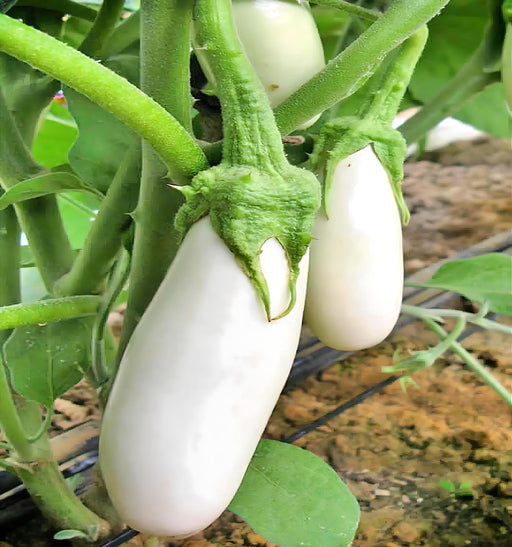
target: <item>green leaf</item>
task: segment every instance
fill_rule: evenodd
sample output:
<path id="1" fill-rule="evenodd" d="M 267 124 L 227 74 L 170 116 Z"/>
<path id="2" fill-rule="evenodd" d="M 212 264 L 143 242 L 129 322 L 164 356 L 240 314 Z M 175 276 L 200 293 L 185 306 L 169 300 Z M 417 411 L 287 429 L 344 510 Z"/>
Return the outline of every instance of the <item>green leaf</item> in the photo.
<path id="1" fill-rule="evenodd" d="M 318 457 L 309 452 L 292 445 L 263 439 L 259 444 L 239 489 L 228 508 L 239 515 L 257 532 L 262 535 L 269 541 L 283 547 L 345 547 L 350 545 L 355 535 L 359 519 L 359 507 L 357 501 L 333 469 Z"/>
<path id="2" fill-rule="evenodd" d="M 134 131 L 129 128 L 111 114 L 107 112 L 84 96 L 65 86 L 63 90 L 70 110 L 78 126 L 78 136 L 69 153 L 69 161 L 74 171 L 87 183 L 103 192 L 107 190 L 126 152 L 132 145 L 138 137 Z M 110 68 L 136 84 L 138 80 L 138 58 L 132 55 L 119 55 L 104 63 Z"/>
<path id="3" fill-rule="evenodd" d="M 1 210 L 12 204 L 50 194 L 54 194 L 71 190 L 78 191 L 88 192 L 102 197 L 101 193 L 81 181 L 77 176 L 67 172 L 56 172 L 46 174 L 23 181 L 10 188 L 0 199 L 0 210 Z"/>
<path id="4" fill-rule="evenodd" d="M 487 301 L 490 311 L 502 314 L 512 315 L 512 257 L 501 253 L 491 253 L 476 257 L 452 261 L 442 266 L 432 277 L 429 281 L 423 283 L 411 284 L 411 286 L 434 288 L 456 292 L 477 303 L 482 304 Z"/>
<path id="5" fill-rule="evenodd" d="M 67 529 L 66 530 L 62 530 L 54 534 L 54 539 L 57 540 L 67 540 L 75 538 L 83 538 L 88 539 L 89 537 L 87 534 L 79 530 Z"/>
<path id="6" fill-rule="evenodd" d="M 4 355 L 6 364 L 10 372 L 14 389 L 27 399 L 36 401 L 50 408 L 54 400 L 78 382 L 84 375 L 90 366 L 91 356 L 91 333 L 93 318 L 82 318 L 50 323 L 44 326 L 34 325 L 15 329 L 10 337 L 4 345 Z"/>
<path id="7" fill-rule="evenodd" d="M 452 0 L 440 14 L 429 23 L 429 38 L 422 56 L 417 65 L 408 90 L 415 99 L 423 103 L 432 98 L 440 89 L 446 85 L 473 54 L 483 38 L 485 26 L 489 21 L 489 12 L 488 3 L 481 0 Z M 457 118 L 478 128 L 500 137 L 510 136 L 510 129 L 503 96 L 503 86 L 497 83 L 468 103 L 456 114 Z"/>
<path id="8" fill-rule="evenodd" d="M 452 481 L 451 481 L 447 479 L 441 479 L 439 482 L 439 486 L 443 489 L 449 492 L 455 492 L 455 486 Z"/>
<path id="9" fill-rule="evenodd" d="M 93 220 L 100 205 L 100 201 L 94 196 L 90 194 L 73 192 L 67 193 L 65 192 L 58 195 L 58 199 L 59 207 L 65 227 L 67 233 L 73 248 L 77 249 L 82 247 Z"/>
<path id="10" fill-rule="evenodd" d="M 66 108 L 54 101 L 37 135 L 33 145 L 32 150 L 35 159 L 45 167 L 51 169 L 57 166 L 68 162 L 68 152 L 77 136 L 77 130 L 73 120 Z"/>

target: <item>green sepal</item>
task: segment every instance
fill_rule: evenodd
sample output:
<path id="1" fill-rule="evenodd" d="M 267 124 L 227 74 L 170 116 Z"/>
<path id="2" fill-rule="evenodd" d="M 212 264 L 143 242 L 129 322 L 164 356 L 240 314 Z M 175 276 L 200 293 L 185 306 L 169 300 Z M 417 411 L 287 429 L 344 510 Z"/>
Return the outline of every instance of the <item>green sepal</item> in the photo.
<path id="1" fill-rule="evenodd" d="M 252 166 L 231 166 L 221 164 L 198 174 L 184 193 L 186 201 L 176 216 L 175 225 L 182 239 L 194 222 L 209 214 L 213 228 L 234 255 L 241 268 L 251 281 L 263 303 L 268 320 L 276 319 L 289 313 L 295 304 L 296 296 L 296 283 L 299 272 L 299 264 L 310 243 L 315 212 L 320 207 L 320 187 L 316 178 L 311 172 L 284 163 L 274 172 Z M 271 318 L 269 289 L 261 268 L 259 257 L 263 243 L 274 237 L 282 246 L 288 261 L 290 298 L 288 307 L 276 318 Z"/>
<path id="2" fill-rule="evenodd" d="M 336 167 L 340 161 L 371 144 L 374 151 L 387 172 L 396 202 L 401 212 L 403 224 L 409 224 L 410 214 L 404 200 L 401 189 L 401 184 L 403 177 L 403 164 L 407 151 L 407 145 L 400 133 L 387 125 L 372 118 L 343 117 L 334 120 L 325 125 L 316 140 L 313 152 L 310 159 L 311 166 L 317 173 L 323 185 L 323 197 L 322 201 L 323 211 L 328 219 L 329 213 L 329 202 L 334 174 Z"/>

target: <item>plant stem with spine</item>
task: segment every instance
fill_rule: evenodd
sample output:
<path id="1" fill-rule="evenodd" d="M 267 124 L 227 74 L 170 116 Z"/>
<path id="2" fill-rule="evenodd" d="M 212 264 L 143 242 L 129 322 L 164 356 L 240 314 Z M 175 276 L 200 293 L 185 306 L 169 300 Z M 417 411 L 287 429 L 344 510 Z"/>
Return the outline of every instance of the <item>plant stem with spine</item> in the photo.
<path id="1" fill-rule="evenodd" d="M 139 201 L 134 215 L 136 224 L 129 294 L 119 352 L 121 356 L 133 331 L 165 275 L 178 247 L 178 238 L 174 228 L 174 217 L 183 200 L 181 193 L 170 188 L 166 179 L 166 167 L 148 144 L 143 144 L 142 176 Z M 191 133 L 191 113 L 192 99 L 190 93 L 190 29 L 192 18 L 193 2 L 178 0 L 143 0 L 141 6 L 141 88 L 171 114 Z"/>

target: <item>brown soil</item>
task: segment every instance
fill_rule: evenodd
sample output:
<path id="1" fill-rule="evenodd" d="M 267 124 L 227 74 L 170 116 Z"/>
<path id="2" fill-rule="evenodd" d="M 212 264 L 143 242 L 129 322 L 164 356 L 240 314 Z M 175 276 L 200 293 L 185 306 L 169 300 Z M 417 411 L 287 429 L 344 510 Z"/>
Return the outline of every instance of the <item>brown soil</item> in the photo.
<path id="1" fill-rule="evenodd" d="M 296 442 L 324 459 L 333 466 L 360 502 L 362 515 L 354 546 L 369 547 L 429 546 L 433 547 L 470 546 L 512 546 L 512 412 L 498 395 L 468 371 L 458 357 L 448 354 L 433 367 L 413 375 L 418 387 L 410 387 L 404 392 L 396 383 Z M 426 158 L 406 163 L 405 195 L 412 212 L 411 224 L 404 230 L 406 271 L 411 273 L 496 233 L 510 228 L 512 213 L 512 156 L 509 142 L 493 140 L 452 146 Z M 266 437 L 280 439 L 385 378 L 380 368 L 392 364 L 392 353 L 398 348 L 402 354 L 436 344 L 436 337 L 417 323 L 405 328 L 381 345 L 353 356 L 283 394 L 268 425 Z M 234 515 L 227 512 L 205 532 L 180 542 L 164 543 L 170 547 L 272 546 Z M 490 368 L 505 386 L 512 391 L 512 356 L 510 339 L 500 333 L 480 332 L 464 340 L 464 346 Z M 64 397 L 54 419 L 55 430 L 64 430 L 81 421 L 99 416 L 88 390 L 80 386 Z M 462 481 L 470 482 L 472 496 L 453 496 L 439 486 L 440 479 L 448 479 L 458 487 Z M 129 544 L 141 545 L 138 537 Z"/>

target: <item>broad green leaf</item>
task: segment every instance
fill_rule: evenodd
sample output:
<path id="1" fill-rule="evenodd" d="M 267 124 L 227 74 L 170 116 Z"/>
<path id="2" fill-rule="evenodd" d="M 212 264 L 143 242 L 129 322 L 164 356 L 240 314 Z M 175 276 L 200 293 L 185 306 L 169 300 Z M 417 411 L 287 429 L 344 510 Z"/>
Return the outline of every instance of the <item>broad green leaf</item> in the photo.
<path id="1" fill-rule="evenodd" d="M 46 174 L 23 181 L 10 188 L 5 194 L 0 197 L 0 210 L 1 210 L 12 204 L 42 196 L 50 194 L 54 194 L 72 190 L 92 193 L 97 196 L 102 196 L 99 192 L 93 188 L 83 183 L 77 176 L 67 172 L 57 172 Z"/>
<path id="2" fill-rule="evenodd" d="M 239 489 L 228 509 L 239 515 L 258 533 L 271 542 L 283 547 L 346 547 L 350 545 L 355 535 L 359 520 L 359 507 L 356 499 L 331 467 L 318 457 L 311 453 L 292 445 L 263 439 L 259 444 Z"/>
<path id="3" fill-rule="evenodd" d="M 417 65 L 409 87 L 413 98 L 423 103 L 430 99 L 451 80 L 456 73 L 470 58 L 482 40 L 485 27 L 489 20 L 488 2 L 480 0 L 452 0 L 440 14 L 429 23 L 429 38 L 422 56 Z M 510 130 L 501 84 L 495 84 L 467 104 L 455 114 L 456 117 L 481 129 L 500 137 L 509 136 Z"/>
<path id="4" fill-rule="evenodd" d="M 77 136 L 77 130 L 75 124 L 67 110 L 63 106 L 53 102 L 44 122 L 41 127 L 34 142 L 32 150 L 35 159 L 45 167 L 49 169 L 68 162 L 68 151 L 75 140 Z"/>
<path id="5" fill-rule="evenodd" d="M 78 136 L 69 153 L 69 161 L 74 171 L 87 183 L 97 188 L 103 192 L 107 190 L 126 152 L 138 138 L 136 133 L 111 114 L 107 112 L 84 96 L 65 86 L 64 93 L 67 100 L 69 109 L 78 126 Z M 132 55 L 118 55 L 105 64 L 131 81 L 138 82 L 138 58 Z"/>
<path id="6" fill-rule="evenodd" d="M 512 315 L 512 257 L 501 253 L 491 253 L 476 257 L 452 261 L 442 266 L 432 277 L 429 281 L 411 285 L 415 286 L 441 289 L 458 293 L 475 302 L 481 304 L 487 302 L 490 310 L 497 313 Z"/>
<path id="7" fill-rule="evenodd" d="M 50 407 L 55 399 L 77 383 L 89 369 L 91 358 L 91 332 L 93 318 L 81 318 L 52 323 L 42 326 L 36 325 L 16 328 L 4 346 L 4 357 L 11 374 L 12 384 L 15 390 L 29 400 L 33 400 Z"/>

